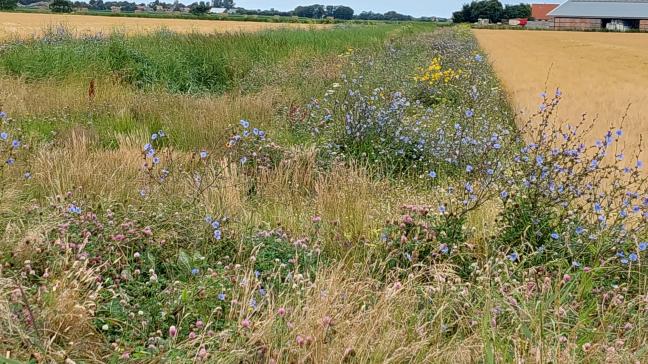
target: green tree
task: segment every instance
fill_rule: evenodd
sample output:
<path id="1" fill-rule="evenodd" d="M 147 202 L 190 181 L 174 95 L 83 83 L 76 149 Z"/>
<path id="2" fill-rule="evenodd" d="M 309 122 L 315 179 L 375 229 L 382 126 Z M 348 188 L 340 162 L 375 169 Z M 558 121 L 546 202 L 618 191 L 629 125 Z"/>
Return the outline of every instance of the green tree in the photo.
<path id="1" fill-rule="evenodd" d="M 339 19 L 349 20 L 353 18 L 354 13 L 353 9 L 347 6 L 337 6 L 333 12 L 333 14 L 334 18 Z"/>
<path id="2" fill-rule="evenodd" d="M 506 5 L 503 17 L 507 19 L 524 18 L 531 18 L 531 6 L 528 4 L 522 4 L 522 3 L 518 5 Z"/>
<path id="3" fill-rule="evenodd" d="M 66 0 L 54 0 L 50 3 L 49 7 L 52 12 L 57 13 L 68 13 L 72 12 L 72 4 L 70 1 Z"/>
<path id="4" fill-rule="evenodd" d="M 18 1 L 16 0 L 0 0 L 0 10 L 12 10 L 16 8 L 17 6 Z"/>
<path id="5" fill-rule="evenodd" d="M 200 1 L 202 2 L 192 4 L 190 7 L 190 12 L 195 15 L 203 15 L 207 13 L 210 9 L 212 7 L 203 1 Z"/>
<path id="6" fill-rule="evenodd" d="M 212 5 L 213 7 L 218 8 L 222 8 L 231 9 L 235 7 L 235 4 L 233 0 L 213 0 Z"/>
<path id="7" fill-rule="evenodd" d="M 481 0 L 479 1 L 473 1 L 469 4 L 465 4 L 460 11 L 455 12 L 453 15 L 453 21 L 457 23 L 466 22 L 475 22 L 481 19 L 488 19 L 492 22 L 500 22 L 506 15 L 505 10 L 502 4 L 499 0 Z M 520 9 L 516 7 L 511 10 L 516 12 Z"/>
<path id="8" fill-rule="evenodd" d="M 480 19 L 489 19 L 492 23 L 501 22 L 504 11 L 503 6 L 501 2 L 497 0 L 482 0 L 484 1 L 474 2 L 474 5 L 471 10 L 471 16 L 474 22 Z"/>
<path id="9" fill-rule="evenodd" d="M 303 6 L 299 6 L 293 11 L 294 15 L 301 17 L 320 19 L 326 16 L 326 10 L 325 6 L 316 4 L 317 5 Z"/>
<path id="10" fill-rule="evenodd" d="M 453 13 L 452 19 L 454 23 L 458 23 L 471 22 L 471 6 L 468 4 L 464 4 L 461 10 Z"/>

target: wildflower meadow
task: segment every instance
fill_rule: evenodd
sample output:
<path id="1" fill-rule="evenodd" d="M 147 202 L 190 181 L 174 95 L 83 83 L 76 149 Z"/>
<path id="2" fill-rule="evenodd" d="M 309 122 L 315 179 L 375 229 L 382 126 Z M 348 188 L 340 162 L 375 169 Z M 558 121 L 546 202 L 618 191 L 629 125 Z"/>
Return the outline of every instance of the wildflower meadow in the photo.
<path id="1" fill-rule="evenodd" d="M 648 257 L 648 187 L 639 145 L 626 144 L 623 120 L 600 135 L 592 135 L 596 119 L 562 120 L 558 111 L 569 90 L 537 90 L 537 111 L 520 119 L 469 27 L 404 24 L 344 25 L 318 30 L 281 30 L 235 35 L 174 34 L 168 31 L 146 35 L 116 35 L 76 38 L 62 31 L 40 39 L 8 42 L 0 51 L 0 227 L 2 231 L 0 283 L 0 361 L 44 363 L 447 363 L 606 362 L 639 363 L 648 361 L 648 269 L 642 264 Z"/>

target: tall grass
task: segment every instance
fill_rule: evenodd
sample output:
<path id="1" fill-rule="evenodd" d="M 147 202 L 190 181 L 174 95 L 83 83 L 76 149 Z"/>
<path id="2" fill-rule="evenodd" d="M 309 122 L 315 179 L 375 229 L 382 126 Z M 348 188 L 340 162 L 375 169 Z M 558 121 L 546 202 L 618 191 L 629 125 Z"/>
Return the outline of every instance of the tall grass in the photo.
<path id="1" fill-rule="evenodd" d="M 176 34 L 163 31 L 149 35 L 128 37 L 123 35 L 112 35 L 106 38 L 94 38 L 78 39 L 65 35 L 47 36 L 44 39 L 11 45 L 0 54 L 0 69 L 9 74 L 23 77 L 29 80 L 56 79 L 63 80 L 70 76 L 103 77 L 110 75 L 137 87 L 146 89 L 163 88 L 173 92 L 189 93 L 196 92 L 221 92 L 236 86 L 243 77 L 257 67 L 267 67 L 288 59 L 305 58 L 328 54 L 339 54 L 352 47 L 364 48 L 377 46 L 404 27 L 394 25 L 339 27 L 334 29 L 305 31 L 285 30 L 269 31 L 251 34 Z M 410 25 L 409 31 L 430 29 L 431 25 Z"/>

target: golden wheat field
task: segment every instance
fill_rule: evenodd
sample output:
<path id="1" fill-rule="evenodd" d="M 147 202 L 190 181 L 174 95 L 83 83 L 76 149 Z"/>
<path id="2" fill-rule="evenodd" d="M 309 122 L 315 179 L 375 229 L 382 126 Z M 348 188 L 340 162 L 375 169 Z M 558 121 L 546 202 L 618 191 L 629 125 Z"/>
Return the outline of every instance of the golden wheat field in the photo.
<path id="1" fill-rule="evenodd" d="M 504 84 L 517 110 L 522 113 L 521 120 L 525 119 L 524 115 L 537 111 L 541 100 L 539 96 L 546 87 L 550 95 L 558 86 L 563 92 L 564 98 L 558 111 L 558 120 L 575 123 L 585 113 L 592 119 L 597 119 L 593 132 L 599 137 L 611 126 L 617 126 L 628 109 L 627 117 L 624 123 L 625 129 L 631 131 L 627 143 L 637 144 L 641 135 L 648 136 L 648 34 L 636 34 L 532 31 L 474 30 L 479 42 L 488 54 L 497 73 Z"/>
<path id="2" fill-rule="evenodd" d="M 41 14 L 11 13 L 2 12 L 0 16 L 0 39 L 6 38 L 39 36 L 46 29 L 59 26 L 64 26 L 80 35 L 87 34 L 107 33 L 117 31 L 129 34 L 148 32 L 163 29 L 167 29 L 174 32 L 188 33 L 192 32 L 211 33 L 236 32 L 244 32 L 291 27 L 301 28 L 320 27 L 327 25 L 295 24 L 234 21 L 220 21 L 177 19 L 163 19 L 81 15 Z"/>

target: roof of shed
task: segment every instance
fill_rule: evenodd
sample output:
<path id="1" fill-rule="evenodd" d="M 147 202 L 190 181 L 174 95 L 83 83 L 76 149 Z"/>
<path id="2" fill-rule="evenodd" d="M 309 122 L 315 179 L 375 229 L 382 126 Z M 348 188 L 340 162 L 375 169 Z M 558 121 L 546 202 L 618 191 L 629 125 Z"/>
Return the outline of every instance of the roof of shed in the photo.
<path id="1" fill-rule="evenodd" d="M 569 0 L 548 14 L 554 17 L 569 17 L 592 18 L 609 18 L 632 19 L 648 19 L 648 0 Z"/>
<path id="2" fill-rule="evenodd" d="M 534 18 L 539 19 L 548 19 L 548 14 L 559 6 L 559 4 L 532 4 L 532 12 L 531 16 Z"/>

